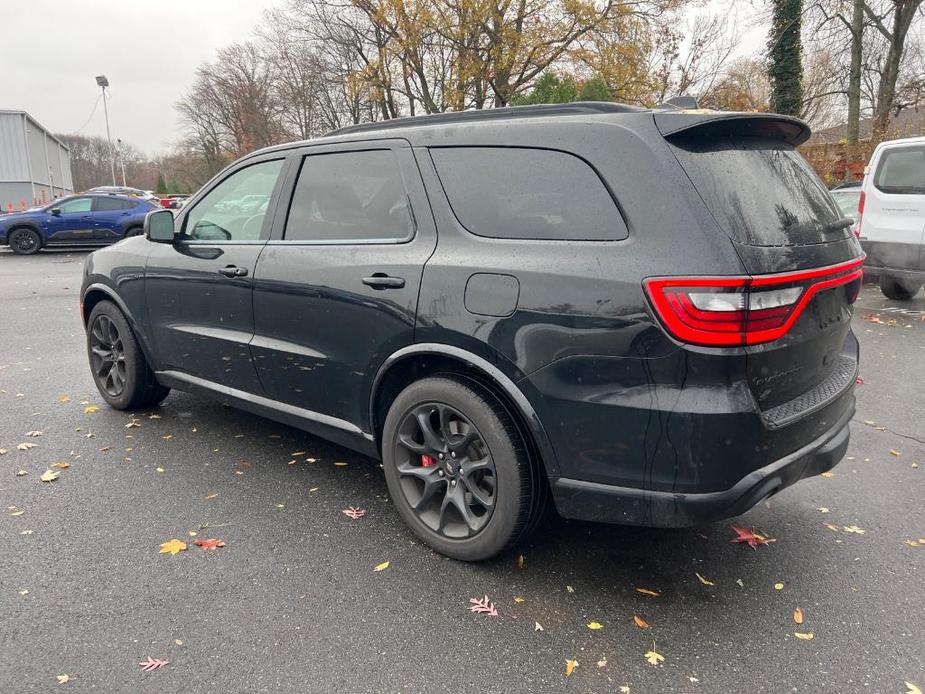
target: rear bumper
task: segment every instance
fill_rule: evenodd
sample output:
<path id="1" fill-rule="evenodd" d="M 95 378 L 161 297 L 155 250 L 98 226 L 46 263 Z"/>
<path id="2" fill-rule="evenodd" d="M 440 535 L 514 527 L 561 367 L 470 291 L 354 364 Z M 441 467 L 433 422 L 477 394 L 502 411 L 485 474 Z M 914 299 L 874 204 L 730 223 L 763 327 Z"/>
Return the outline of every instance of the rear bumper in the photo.
<path id="1" fill-rule="evenodd" d="M 861 245 L 867 256 L 864 266 L 865 273 L 869 276 L 878 276 L 884 274 L 906 279 L 920 280 L 925 279 L 924 252 L 920 244 L 873 242 L 862 238 Z"/>
<path id="2" fill-rule="evenodd" d="M 685 527 L 708 523 L 740 515 L 771 495 L 804 478 L 820 474 L 834 467 L 844 457 L 849 441 L 849 424 L 855 409 L 852 395 L 851 403 L 834 425 L 821 436 L 797 451 L 749 473 L 728 490 L 702 493 L 679 493 L 646 490 L 564 478 L 552 481 L 552 491 L 557 509 L 563 517 L 582 520 L 657 527 Z"/>

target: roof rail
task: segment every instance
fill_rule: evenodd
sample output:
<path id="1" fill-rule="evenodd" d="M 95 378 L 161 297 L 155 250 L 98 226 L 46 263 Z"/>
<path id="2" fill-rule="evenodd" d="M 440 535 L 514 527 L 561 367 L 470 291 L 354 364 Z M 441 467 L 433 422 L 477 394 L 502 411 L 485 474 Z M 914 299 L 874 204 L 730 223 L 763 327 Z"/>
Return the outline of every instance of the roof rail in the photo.
<path id="1" fill-rule="evenodd" d="M 642 111 L 640 107 L 610 102 L 580 101 L 571 103 L 505 107 L 455 112 L 450 112 L 420 116 L 400 118 L 348 126 L 331 131 L 327 135 L 338 135 L 351 133 L 370 132 L 399 128 L 429 125 L 486 121 L 490 120 L 604 113 L 624 113 Z"/>

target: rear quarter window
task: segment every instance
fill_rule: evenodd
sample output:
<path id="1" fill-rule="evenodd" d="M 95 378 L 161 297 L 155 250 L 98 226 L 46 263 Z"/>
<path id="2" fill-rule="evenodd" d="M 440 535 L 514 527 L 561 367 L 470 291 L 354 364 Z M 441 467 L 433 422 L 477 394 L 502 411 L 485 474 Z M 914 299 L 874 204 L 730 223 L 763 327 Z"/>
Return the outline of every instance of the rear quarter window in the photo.
<path id="1" fill-rule="evenodd" d="M 874 180 L 874 184 L 877 189 L 887 194 L 925 194 L 925 146 L 897 149 L 886 149 L 880 158 Z"/>
<path id="2" fill-rule="evenodd" d="M 467 230 L 479 236 L 513 239 L 591 241 L 608 241 L 625 239 L 628 234 L 626 225 L 613 198 L 601 179 L 588 163 L 576 156 L 561 151 L 533 148 L 455 147 L 430 149 L 431 156 L 455 216 Z"/>

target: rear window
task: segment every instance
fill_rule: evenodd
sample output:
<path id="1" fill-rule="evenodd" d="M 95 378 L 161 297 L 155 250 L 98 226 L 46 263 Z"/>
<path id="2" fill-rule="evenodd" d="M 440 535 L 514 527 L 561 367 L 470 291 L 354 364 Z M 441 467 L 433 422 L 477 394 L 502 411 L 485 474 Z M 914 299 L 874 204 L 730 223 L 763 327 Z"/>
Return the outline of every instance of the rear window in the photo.
<path id="1" fill-rule="evenodd" d="M 460 147 L 456 148 L 432 148 L 430 152 L 454 214 L 467 230 L 479 236 L 514 239 L 607 241 L 627 238 L 627 228 L 614 200 L 595 171 L 583 160 L 565 152 L 530 148 Z"/>
<path id="2" fill-rule="evenodd" d="M 709 139 L 677 138 L 671 143 L 675 154 L 718 224 L 735 241 L 754 246 L 791 246 L 830 242 L 848 237 L 851 231 L 826 188 L 803 157 L 790 145 L 781 141 L 758 138 L 723 138 Z"/>
<path id="3" fill-rule="evenodd" d="M 93 207 L 94 211 L 118 211 L 130 209 L 134 207 L 136 203 L 114 198 L 94 198 Z"/>
<path id="4" fill-rule="evenodd" d="M 854 217 L 857 212 L 860 195 L 860 189 L 832 191 L 831 194 L 837 205 L 841 213 L 846 217 Z"/>
<path id="5" fill-rule="evenodd" d="M 925 146 L 899 149 L 891 149 L 885 150 L 880 160 L 873 184 L 882 192 L 893 194 L 925 194 Z"/>

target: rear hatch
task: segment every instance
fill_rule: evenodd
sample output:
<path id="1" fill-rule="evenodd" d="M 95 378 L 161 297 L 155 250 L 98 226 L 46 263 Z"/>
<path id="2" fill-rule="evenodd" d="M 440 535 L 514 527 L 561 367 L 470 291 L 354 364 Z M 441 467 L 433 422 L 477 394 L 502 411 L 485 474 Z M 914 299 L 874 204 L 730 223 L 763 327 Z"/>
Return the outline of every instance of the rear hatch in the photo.
<path id="1" fill-rule="evenodd" d="M 857 344 L 850 332 L 851 306 L 860 287 L 860 247 L 851 229 L 851 222 L 842 215 L 823 184 L 796 148 L 810 133 L 803 122 L 776 115 L 668 112 L 655 115 L 656 123 L 720 230 L 730 238 L 749 277 L 744 300 L 751 321 L 744 337 L 749 385 L 769 426 L 781 426 L 821 408 L 853 384 L 857 366 Z M 693 293 L 694 304 L 705 302 L 702 295 Z"/>

